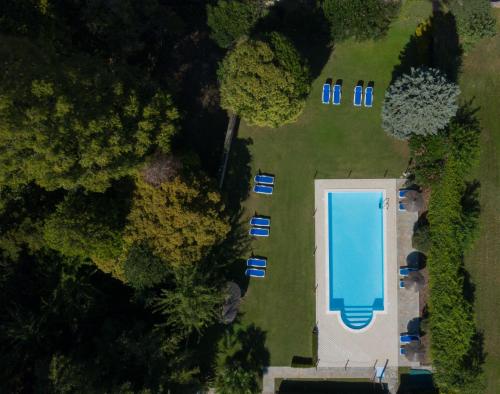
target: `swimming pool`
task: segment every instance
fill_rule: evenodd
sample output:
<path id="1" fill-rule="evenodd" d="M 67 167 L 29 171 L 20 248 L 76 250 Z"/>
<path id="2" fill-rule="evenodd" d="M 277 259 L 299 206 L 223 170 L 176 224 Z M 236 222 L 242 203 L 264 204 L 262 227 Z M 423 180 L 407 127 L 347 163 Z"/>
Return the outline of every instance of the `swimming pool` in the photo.
<path id="1" fill-rule="evenodd" d="M 328 260 L 329 282 L 329 312 L 340 312 L 343 323 L 348 327 L 355 330 L 361 329 L 369 325 L 373 318 L 374 311 L 384 311 L 384 204 L 385 196 L 383 191 L 371 190 L 355 190 L 351 191 L 331 191 L 327 192 L 328 202 Z"/>

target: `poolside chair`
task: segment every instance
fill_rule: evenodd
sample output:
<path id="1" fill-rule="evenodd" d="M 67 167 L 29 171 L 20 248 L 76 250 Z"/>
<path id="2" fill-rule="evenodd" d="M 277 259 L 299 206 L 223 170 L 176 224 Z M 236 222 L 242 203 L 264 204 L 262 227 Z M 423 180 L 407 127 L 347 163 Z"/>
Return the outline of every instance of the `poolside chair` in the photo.
<path id="1" fill-rule="evenodd" d="M 325 83 L 323 86 L 322 97 L 322 103 L 325 104 L 329 104 L 330 98 L 331 89 L 331 85 L 329 83 Z"/>
<path id="2" fill-rule="evenodd" d="M 273 186 L 262 185 L 260 184 L 256 184 L 253 189 L 254 192 L 259 194 L 272 195 L 273 191 Z"/>
<path id="3" fill-rule="evenodd" d="M 398 210 L 402 212 L 406 212 L 407 210 L 405 204 L 403 202 L 399 202 L 398 206 Z"/>
<path id="4" fill-rule="evenodd" d="M 267 185 L 274 185 L 274 176 L 270 175 L 261 174 L 257 174 L 254 178 L 255 183 Z"/>
<path id="5" fill-rule="evenodd" d="M 270 219 L 265 217 L 257 216 L 253 216 L 250 221 L 250 225 L 255 226 L 266 227 L 270 227 Z"/>
<path id="6" fill-rule="evenodd" d="M 270 233 L 270 232 L 269 228 L 252 227 L 249 231 L 249 234 L 253 236 L 262 237 L 268 237 Z"/>
<path id="7" fill-rule="evenodd" d="M 373 101 L 373 88 L 372 86 L 368 86 L 365 90 L 364 101 L 364 106 L 367 107 L 372 107 Z"/>
<path id="8" fill-rule="evenodd" d="M 265 276 L 265 271 L 261 269 L 252 268 L 246 270 L 245 273 L 246 276 L 257 278 L 264 278 Z"/>
<path id="9" fill-rule="evenodd" d="M 404 267 L 399 269 L 399 275 L 403 277 L 409 276 L 408 275 L 412 272 L 417 271 L 417 269 L 415 268 L 408 267 Z"/>
<path id="10" fill-rule="evenodd" d="M 400 349 L 399 354 L 403 356 L 404 355 L 406 355 L 407 351 L 406 353 L 406 348 L 403 346 L 401 346 Z"/>
<path id="11" fill-rule="evenodd" d="M 266 258 L 262 258 L 252 257 L 247 259 L 247 267 L 253 267 L 262 268 L 266 268 L 267 266 L 267 260 Z"/>
<path id="12" fill-rule="evenodd" d="M 354 89 L 354 94 L 353 105 L 359 107 L 362 105 L 362 87 L 361 85 L 357 85 Z"/>
<path id="13" fill-rule="evenodd" d="M 404 280 L 400 280 L 399 283 L 399 288 L 405 288 L 405 282 Z"/>
<path id="14" fill-rule="evenodd" d="M 341 101 L 341 89 L 342 89 L 340 84 L 335 84 L 333 90 L 333 97 L 332 104 L 335 105 L 340 105 Z"/>
<path id="15" fill-rule="evenodd" d="M 418 335 L 400 334 L 400 343 L 403 344 L 407 344 L 413 342 L 419 342 L 420 340 L 419 336 Z"/>
<path id="16" fill-rule="evenodd" d="M 401 199 L 405 198 L 406 195 L 409 190 L 410 189 L 399 189 L 398 194 L 399 198 Z"/>

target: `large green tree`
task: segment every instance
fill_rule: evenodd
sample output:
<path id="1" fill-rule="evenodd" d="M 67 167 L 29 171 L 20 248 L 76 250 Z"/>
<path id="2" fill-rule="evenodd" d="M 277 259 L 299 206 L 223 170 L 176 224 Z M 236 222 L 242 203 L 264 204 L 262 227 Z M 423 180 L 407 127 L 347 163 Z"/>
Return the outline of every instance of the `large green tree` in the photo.
<path id="1" fill-rule="evenodd" d="M 169 95 L 159 90 L 149 89 L 118 67 L 103 64 L 87 56 L 59 58 L 48 48 L 38 48 L 25 40 L 2 38 L 0 42 L 0 126 L 0 183 L 15 186 L 33 181 L 50 191 L 58 188 L 73 189 L 80 186 L 93 191 L 103 191 L 109 186 L 111 181 L 132 173 L 155 144 L 165 151 L 170 150 L 170 138 L 175 131 L 178 114 Z"/>
<path id="2" fill-rule="evenodd" d="M 134 244 L 129 250 L 123 268 L 125 278 L 129 284 L 138 289 L 142 289 L 154 286 L 162 282 L 169 272 L 167 264 L 153 254 L 149 247 L 145 243 L 141 244 Z"/>
<path id="3" fill-rule="evenodd" d="M 219 70 L 221 101 L 222 107 L 239 115 L 248 122 L 260 126 L 276 127 L 295 121 L 301 113 L 305 105 L 305 100 L 309 90 L 309 72 L 296 49 L 284 36 L 272 32 L 265 41 L 248 40 L 240 43 L 229 53 L 222 63 Z"/>
<path id="4" fill-rule="evenodd" d="M 190 265 L 204 258 L 213 246 L 221 242 L 229 231 L 229 226 L 223 212 L 220 196 L 213 188 L 207 178 L 190 176 L 186 177 L 177 176 L 169 180 L 165 180 L 158 186 L 150 185 L 139 176 L 131 210 L 128 218 L 129 222 L 126 233 L 126 239 L 130 245 L 137 242 L 144 242 L 149 245 L 154 254 L 174 266 Z"/>
<path id="5" fill-rule="evenodd" d="M 325 17 L 329 22 L 331 34 L 333 40 L 342 40 L 351 37 L 360 40 L 379 37 L 386 33 L 392 20 L 399 10 L 400 0 L 323 0 L 322 6 Z"/>
<path id="6" fill-rule="evenodd" d="M 496 20 L 492 12 L 490 2 L 489 0 L 450 0 L 450 9 L 456 19 L 456 24 L 459 35 L 462 42 L 466 47 L 471 45 L 483 37 L 492 36 L 496 33 Z"/>
<path id="7" fill-rule="evenodd" d="M 216 5 L 207 5 L 207 23 L 211 30 L 211 38 L 215 40 L 220 47 L 227 48 L 231 46 L 235 41 L 241 37 L 249 34 L 251 29 L 257 20 L 262 16 L 264 9 L 264 2 L 260 0 L 219 0 Z"/>
<path id="8" fill-rule="evenodd" d="M 390 85 L 385 95 L 382 113 L 382 126 L 388 134 L 400 139 L 407 139 L 412 135 L 423 135 L 436 134 L 441 130 L 445 128 L 458 109 L 457 99 L 460 92 L 459 88 L 456 84 L 449 82 L 439 70 L 431 68 L 412 68 L 410 73 L 403 75 Z"/>

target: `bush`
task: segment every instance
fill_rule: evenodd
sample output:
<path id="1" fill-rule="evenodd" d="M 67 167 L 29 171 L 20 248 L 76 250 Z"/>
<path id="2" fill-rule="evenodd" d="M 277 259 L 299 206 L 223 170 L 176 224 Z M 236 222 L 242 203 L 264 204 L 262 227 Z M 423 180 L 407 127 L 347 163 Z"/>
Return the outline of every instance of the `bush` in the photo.
<path id="1" fill-rule="evenodd" d="M 264 6 L 262 2 L 258 0 L 219 0 L 215 6 L 207 5 L 207 23 L 211 30 L 211 37 L 220 47 L 225 48 L 229 47 L 242 36 L 248 35 L 255 22 L 262 16 L 264 10 Z"/>
<path id="2" fill-rule="evenodd" d="M 481 38 L 495 35 L 496 31 L 496 21 L 494 15 L 492 14 L 490 2 L 489 0 L 452 0 L 450 3 L 450 8 L 456 19 L 457 29 L 461 40 L 466 47 L 472 45 Z"/>
<path id="3" fill-rule="evenodd" d="M 413 247 L 423 253 L 427 254 L 430 248 L 431 241 L 430 234 L 430 229 L 428 221 L 424 219 L 424 221 L 418 223 L 413 235 L 412 242 Z"/>
<path id="4" fill-rule="evenodd" d="M 431 68 L 412 68 L 410 74 L 405 74 L 394 82 L 388 89 L 386 93 L 382 113 L 382 126 L 388 134 L 400 139 L 408 139 L 412 134 L 421 135 L 432 135 L 445 128 L 458 109 L 457 100 L 460 91 L 457 85 L 448 81 L 439 70 Z"/>
<path id="5" fill-rule="evenodd" d="M 351 37 L 361 40 L 372 38 L 377 38 L 385 34 L 389 27 L 391 21 L 396 15 L 399 9 L 400 1 L 368 0 L 324 0 L 322 5 L 325 17 L 329 22 L 330 26 L 331 36 L 333 40 L 342 40 Z"/>
<path id="6" fill-rule="evenodd" d="M 249 123 L 261 126 L 276 127 L 295 121 L 299 116 L 305 105 L 305 100 L 309 90 L 309 73 L 299 54 L 291 43 L 284 37 L 275 32 L 268 36 L 267 42 L 250 40 L 239 43 L 226 57 L 220 67 L 219 72 L 221 99 L 221 106 L 227 110 L 236 113 Z"/>

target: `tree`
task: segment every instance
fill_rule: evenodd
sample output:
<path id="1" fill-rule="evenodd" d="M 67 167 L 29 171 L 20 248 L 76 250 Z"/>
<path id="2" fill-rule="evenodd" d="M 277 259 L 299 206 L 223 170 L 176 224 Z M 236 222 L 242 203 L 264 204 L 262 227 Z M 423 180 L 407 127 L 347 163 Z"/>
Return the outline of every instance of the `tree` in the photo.
<path id="1" fill-rule="evenodd" d="M 380 37 L 386 33 L 392 20 L 396 15 L 399 9 L 400 4 L 399 0 L 392 0 L 388 1 L 382 0 L 323 0 L 322 6 L 324 14 L 330 25 L 331 36 L 333 40 L 337 41 L 352 37 L 361 40 Z"/>
<path id="2" fill-rule="evenodd" d="M 207 5 L 207 23 L 211 30 L 211 37 L 221 48 L 228 48 L 241 37 L 249 34 L 256 21 L 263 15 L 265 4 L 260 0 L 219 0 L 216 5 Z"/>
<path id="3" fill-rule="evenodd" d="M 232 394 L 236 393 L 247 394 L 252 394 L 257 392 L 257 389 L 255 373 L 247 370 L 239 366 L 232 366 L 226 365 L 216 372 L 215 386 L 217 394 Z"/>
<path id="4" fill-rule="evenodd" d="M 429 223 L 426 219 L 421 219 L 418 223 L 413 235 L 412 242 L 414 248 L 420 251 L 425 254 L 429 251 L 431 244 L 430 232 Z"/>
<path id="5" fill-rule="evenodd" d="M 495 35 L 496 31 L 496 20 L 491 10 L 490 0 L 450 0 L 450 9 L 456 19 L 457 29 L 462 42 L 466 47 L 470 46 L 482 38 Z"/>
<path id="6" fill-rule="evenodd" d="M 134 173 L 152 147 L 156 145 L 166 152 L 170 150 L 170 139 L 177 127 L 178 114 L 169 95 L 161 90 L 153 89 L 132 77 L 128 71 L 117 66 L 103 65 L 100 61 L 85 55 L 68 56 L 60 58 L 48 48 L 41 49 L 21 39 L 6 39 L 1 41 L 0 54 L 3 60 L 0 66 L 0 184 L 17 186 L 34 181 L 46 190 L 83 188 L 93 191 L 104 191 L 112 181 Z"/>
<path id="7" fill-rule="evenodd" d="M 382 126 L 388 134 L 400 139 L 407 139 L 412 135 L 423 135 L 436 134 L 441 130 L 445 128 L 458 109 L 457 98 L 460 93 L 459 87 L 455 84 L 448 81 L 439 70 L 431 68 L 412 68 L 410 74 L 405 74 L 392 83 L 386 92 L 382 113 Z"/>
<path id="8" fill-rule="evenodd" d="M 220 309 L 224 300 L 223 294 L 217 287 L 207 284 L 207 279 L 199 276 L 201 275 L 195 270 L 185 270 L 178 273 L 176 280 L 176 284 L 174 290 L 162 290 L 161 294 L 155 301 L 154 306 L 154 310 L 162 315 L 165 319 L 164 325 L 170 327 L 186 336 L 194 331 L 200 334 L 209 325 L 217 320 L 220 315 Z"/>
<path id="9" fill-rule="evenodd" d="M 299 54 L 290 42 L 282 36 L 276 33 L 271 33 L 266 42 L 250 40 L 241 42 L 226 56 L 221 65 L 219 71 L 221 102 L 222 107 L 239 115 L 248 122 L 260 126 L 276 127 L 295 121 L 299 116 L 305 105 L 305 99 L 309 91 L 309 74 L 308 69 L 303 63 Z"/>
<path id="10" fill-rule="evenodd" d="M 163 261 L 153 254 L 147 245 L 143 244 L 133 245 L 128 252 L 127 258 L 124 263 L 124 275 L 128 283 L 129 283 L 135 288 L 142 289 L 154 286 L 162 282 L 168 273 L 168 267 Z"/>
<path id="11" fill-rule="evenodd" d="M 218 193 L 214 191 L 208 179 L 203 177 L 184 179 L 177 175 L 174 179 L 161 183 L 159 187 L 146 183 L 142 178 L 138 178 L 131 211 L 128 217 L 129 222 L 126 232 L 126 240 L 130 245 L 136 242 L 146 242 L 157 257 L 175 266 L 189 265 L 199 261 L 206 256 L 212 247 L 222 241 L 230 229 L 223 214 L 223 207 Z"/>

